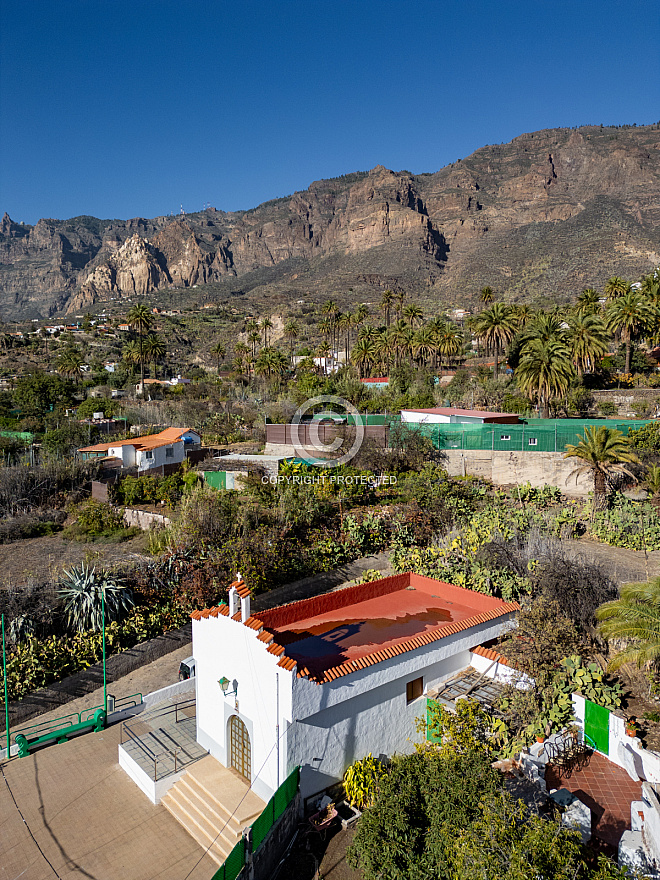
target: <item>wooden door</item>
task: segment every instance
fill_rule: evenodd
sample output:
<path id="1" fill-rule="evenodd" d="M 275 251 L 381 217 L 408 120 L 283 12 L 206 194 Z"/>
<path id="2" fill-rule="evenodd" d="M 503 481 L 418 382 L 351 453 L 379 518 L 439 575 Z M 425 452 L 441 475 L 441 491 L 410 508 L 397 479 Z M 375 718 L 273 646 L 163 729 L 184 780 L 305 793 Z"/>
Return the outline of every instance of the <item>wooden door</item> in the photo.
<path id="1" fill-rule="evenodd" d="M 230 766 L 235 769 L 251 783 L 251 746 L 248 732 L 245 725 L 238 716 L 235 715 L 230 717 Z"/>

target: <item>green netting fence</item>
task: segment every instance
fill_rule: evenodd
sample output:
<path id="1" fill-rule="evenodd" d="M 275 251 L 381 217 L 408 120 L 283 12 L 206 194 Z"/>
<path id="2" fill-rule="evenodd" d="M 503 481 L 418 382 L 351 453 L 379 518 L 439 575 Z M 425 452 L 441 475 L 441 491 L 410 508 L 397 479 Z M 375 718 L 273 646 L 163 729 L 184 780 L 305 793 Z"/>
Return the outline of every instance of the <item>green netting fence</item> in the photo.
<path id="1" fill-rule="evenodd" d="M 567 419 L 555 420 L 533 419 L 524 424 L 509 425 L 501 424 L 470 425 L 466 424 L 420 424 L 416 426 L 424 435 L 429 437 L 437 449 L 520 451 L 564 452 L 567 444 L 576 444 L 584 434 L 585 427 L 598 426 L 605 426 L 616 429 L 627 435 L 630 430 L 639 428 L 649 422 L 638 420 L 579 420 Z"/>
<path id="2" fill-rule="evenodd" d="M 254 851 L 259 847 L 272 827 L 284 812 L 295 796 L 299 785 L 300 768 L 296 767 L 274 794 L 261 814 L 252 826 L 252 846 Z"/>
<path id="3" fill-rule="evenodd" d="M 241 837 L 223 864 L 213 876 L 212 880 L 235 880 L 242 870 L 245 863 L 245 839 Z"/>

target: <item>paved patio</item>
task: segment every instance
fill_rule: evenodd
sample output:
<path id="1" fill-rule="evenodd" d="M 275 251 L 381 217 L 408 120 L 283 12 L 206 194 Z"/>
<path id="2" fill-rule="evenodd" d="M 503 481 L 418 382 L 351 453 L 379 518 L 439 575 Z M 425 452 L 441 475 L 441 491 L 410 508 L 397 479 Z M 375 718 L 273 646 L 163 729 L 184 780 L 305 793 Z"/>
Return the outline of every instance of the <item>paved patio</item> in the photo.
<path id="1" fill-rule="evenodd" d="M 616 847 L 624 831 L 630 829 L 630 805 L 633 800 L 639 800 L 641 796 L 641 782 L 633 782 L 626 772 L 598 753 L 594 753 L 585 768 L 573 770 L 568 777 L 563 770 L 560 776 L 557 768 L 548 764 L 545 777 L 548 791 L 555 788 L 566 788 L 580 798 L 592 810 L 592 835 L 606 845 Z"/>
<path id="2" fill-rule="evenodd" d="M 2 763 L 0 777 L 0 880 L 42 880 L 83 878 L 93 880 L 210 880 L 218 866 L 162 806 L 154 806 L 118 765 L 119 724 L 99 733 L 87 734 L 61 745 L 52 746 L 27 757 Z"/>

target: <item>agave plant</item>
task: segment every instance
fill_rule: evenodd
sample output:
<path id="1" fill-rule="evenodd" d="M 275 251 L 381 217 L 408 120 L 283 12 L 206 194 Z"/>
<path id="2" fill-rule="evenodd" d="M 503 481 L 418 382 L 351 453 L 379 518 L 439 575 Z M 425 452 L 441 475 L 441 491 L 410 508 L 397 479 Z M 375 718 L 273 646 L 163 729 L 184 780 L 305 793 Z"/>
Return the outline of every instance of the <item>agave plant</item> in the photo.
<path id="1" fill-rule="evenodd" d="M 67 626 L 71 629 L 80 632 L 101 630 L 103 621 L 102 611 L 103 599 L 105 602 L 105 619 L 107 623 L 118 619 L 132 608 L 134 603 L 130 589 L 103 571 L 96 572 L 95 567 L 90 567 L 83 561 L 80 566 L 75 566 L 63 573 L 58 594 L 63 600 Z"/>

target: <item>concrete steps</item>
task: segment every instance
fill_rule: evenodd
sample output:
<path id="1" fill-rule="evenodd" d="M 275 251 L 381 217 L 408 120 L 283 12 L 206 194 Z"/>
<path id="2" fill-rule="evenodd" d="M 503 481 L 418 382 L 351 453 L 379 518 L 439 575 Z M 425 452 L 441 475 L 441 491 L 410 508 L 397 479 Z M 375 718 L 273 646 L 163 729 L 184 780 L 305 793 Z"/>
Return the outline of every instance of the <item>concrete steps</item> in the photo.
<path id="1" fill-rule="evenodd" d="M 250 789 L 246 781 L 235 772 L 224 767 L 209 755 L 195 764 L 168 792 L 162 799 L 161 803 L 209 855 L 219 864 L 223 863 L 242 835 L 243 829 L 254 822 L 261 813 L 265 805 Z"/>

